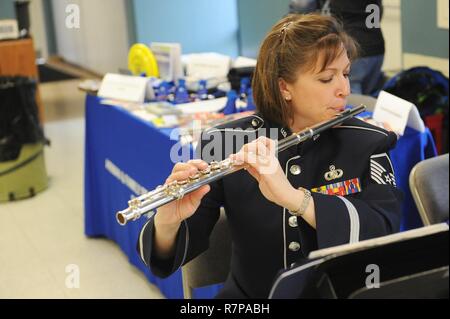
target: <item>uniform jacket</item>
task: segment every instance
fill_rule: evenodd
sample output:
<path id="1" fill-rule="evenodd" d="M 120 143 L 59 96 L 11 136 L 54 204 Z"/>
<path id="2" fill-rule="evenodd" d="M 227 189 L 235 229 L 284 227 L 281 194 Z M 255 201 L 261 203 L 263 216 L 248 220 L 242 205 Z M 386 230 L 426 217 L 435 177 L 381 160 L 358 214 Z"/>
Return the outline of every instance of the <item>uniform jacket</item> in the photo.
<path id="1" fill-rule="evenodd" d="M 159 259 L 152 253 L 153 224 L 153 217 L 142 227 L 137 247 L 142 260 L 156 276 L 166 277 L 207 249 L 209 236 L 219 216 L 220 206 L 224 206 L 233 243 L 230 274 L 219 297 L 232 298 L 267 298 L 276 275 L 280 270 L 287 269 L 295 263 L 305 261 L 310 251 L 386 235 L 399 231 L 402 193 L 397 189 L 392 165 L 388 153 L 395 145 L 397 136 L 353 117 L 337 127 L 328 130 L 301 144 L 293 146 L 278 155 L 279 162 L 291 184 L 295 187 L 302 187 L 312 190 L 316 217 L 316 230 L 308 225 L 302 218 L 291 215 L 288 210 L 269 201 L 260 192 L 257 181 L 244 169 L 211 184 L 211 190 L 202 200 L 201 204 L 193 216 L 182 222 L 177 237 L 174 257 L 168 260 Z M 198 150 L 206 151 L 202 155 L 208 162 L 212 159 L 220 160 L 240 150 L 241 145 L 234 144 L 230 147 L 230 135 L 246 137 L 245 144 L 260 135 L 269 135 L 268 127 L 277 133 L 276 139 L 281 139 L 289 135 L 290 131 L 255 114 L 211 129 L 202 134 L 202 142 Z M 211 143 L 223 143 L 224 139 L 229 142 L 211 151 Z"/>

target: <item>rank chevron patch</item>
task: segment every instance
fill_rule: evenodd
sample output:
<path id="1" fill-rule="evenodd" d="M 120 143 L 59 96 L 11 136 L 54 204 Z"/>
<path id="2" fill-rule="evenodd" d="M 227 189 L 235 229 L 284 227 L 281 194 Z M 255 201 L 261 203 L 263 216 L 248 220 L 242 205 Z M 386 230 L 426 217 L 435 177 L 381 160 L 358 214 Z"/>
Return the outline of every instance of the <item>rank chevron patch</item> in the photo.
<path id="1" fill-rule="evenodd" d="M 396 181 L 392 164 L 387 154 L 383 153 L 384 154 L 379 154 L 371 156 L 370 161 L 370 170 L 371 178 L 375 183 L 380 184 L 396 186 Z"/>

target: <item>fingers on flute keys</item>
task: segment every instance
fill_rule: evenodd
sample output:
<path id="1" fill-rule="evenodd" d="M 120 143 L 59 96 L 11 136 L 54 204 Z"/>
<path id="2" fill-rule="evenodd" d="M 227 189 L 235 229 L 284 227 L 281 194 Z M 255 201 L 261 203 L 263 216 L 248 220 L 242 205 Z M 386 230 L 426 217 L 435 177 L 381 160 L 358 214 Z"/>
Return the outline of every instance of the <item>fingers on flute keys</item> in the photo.
<path id="1" fill-rule="evenodd" d="M 204 170 L 208 168 L 208 164 L 201 160 L 192 160 L 186 163 L 177 163 L 174 167 L 171 175 L 166 179 L 166 184 L 170 183 L 174 181 L 183 181 L 196 176 L 199 172 Z"/>
<path id="2" fill-rule="evenodd" d="M 241 150 L 236 154 L 231 155 L 230 158 L 235 161 L 236 164 L 240 165 L 246 163 L 259 170 L 261 166 L 265 166 L 269 165 L 271 159 L 275 154 L 275 142 L 267 137 L 260 137 L 254 141 L 243 146 Z"/>

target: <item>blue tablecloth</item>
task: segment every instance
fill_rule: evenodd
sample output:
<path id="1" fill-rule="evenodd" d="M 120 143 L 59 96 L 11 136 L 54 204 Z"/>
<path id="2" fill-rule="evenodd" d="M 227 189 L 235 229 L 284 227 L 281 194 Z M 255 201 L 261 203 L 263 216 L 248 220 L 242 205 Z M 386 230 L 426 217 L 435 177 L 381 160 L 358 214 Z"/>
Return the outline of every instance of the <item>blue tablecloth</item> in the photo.
<path id="1" fill-rule="evenodd" d="M 404 134 L 398 141 L 395 149 L 390 152 L 391 159 L 393 164 L 397 182 L 397 186 L 403 191 L 405 196 L 403 201 L 401 227 L 401 231 L 422 227 L 423 225 L 409 187 L 409 175 L 413 167 L 419 162 L 425 159 L 437 156 L 437 152 L 432 134 L 427 127 L 423 134 L 413 129 L 406 127 Z M 373 115 L 369 112 L 365 112 L 359 115 L 364 117 Z"/>
<path id="2" fill-rule="evenodd" d="M 170 173 L 173 165 L 170 159 L 170 150 L 177 141 L 169 139 L 171 130 L 159 129 L 118 107 L 102 105 L 99 98 L 87 95 L 86 101 L 85 170 L 85 234 L 90 237 L 104 236 L 115 241 L 129 258 L 130 262 L 143 272 L 150 281 L 159 287 L 162 293 L 169 298 L 183 298 L 181 275 L 181 269 L 167 279 L 156 278 L 142 263 L 136 251 L 136 244 L 140 230 L 145 221 L 145 217 L 124 227 L 120 226 L 115 219 L 115 213 L 125 208 L 129 199 L 143 189 L 150 190 L 161 184 Z M 426 158 L 435 156 L 436 152 L 430 132 L 421 133 L 407 128 L 405 135 L 399 141 L 397 148 L 391 153 L 398 186 L 405 191 L 405 198 L 402 223 L 402 230 L 423 226 L 409 191 L 408 180 L 409 172 L 416 163 Z M 220 284 L 209 287 L 194 290 L 194 298 L 211 298 L 220 290 Z"/>
<path id="3" fill-rule="evenodd" d="M 163 183 L 172 170 L 173 165 L 170 160 L 170 149 L 178 141 L 170 140 L 170 130 L 160 130 L 145 122 L 133 116 L 126 111 L 118 107 L 102 105 L 97 97 L 87 95 L 86 101 L 85 169 L 85 234 L 90 237 L 104 236 L 115 241 L 127 255 L 130 262 L 142 271 L 151 282 L 158 286 L 162 293 L 168 298 L 183 298 L 181 275 L 181 269 L 167 279 L 156 278 L 144 265 L 137 254 L 136 247 L 138 236 L 146 218 L 142 218 L 135 222 L 131 222 L 124 227 L 119 225 L 115 219 L 115 213 L 125 208 L 132 195 L 136 196 L 138 191 L 144 188 L 150 190 Z M 194 298 L 211 298 L 221 289 L 219 285 L 194 290 Z"/>

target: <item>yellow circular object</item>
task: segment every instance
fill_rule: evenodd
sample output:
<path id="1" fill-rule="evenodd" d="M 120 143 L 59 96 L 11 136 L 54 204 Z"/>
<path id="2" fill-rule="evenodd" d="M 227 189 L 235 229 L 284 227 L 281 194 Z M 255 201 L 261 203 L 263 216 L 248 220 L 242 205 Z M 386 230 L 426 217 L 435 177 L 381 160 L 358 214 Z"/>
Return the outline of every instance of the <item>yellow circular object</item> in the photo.
<path id="1" fill-rule="evenodd" d="M 128 56 L 128 67 L 130 71 L 133 75 L 140 75 L 144 73 L 147 76 L 159 77 L 159 72 L 157 62 L 155 57 L 149 47 L 144 44 L 137 43 L 139 44 L 135 44 L 130 48 Z"/>

